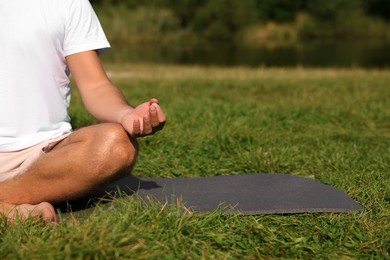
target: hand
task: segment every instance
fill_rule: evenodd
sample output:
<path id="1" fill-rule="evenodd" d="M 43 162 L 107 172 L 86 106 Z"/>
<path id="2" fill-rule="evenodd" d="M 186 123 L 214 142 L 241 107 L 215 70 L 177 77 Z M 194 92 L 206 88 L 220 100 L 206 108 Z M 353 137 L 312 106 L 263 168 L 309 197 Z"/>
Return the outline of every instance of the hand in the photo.
<path id="1" fill-rule="evenodd" d="M 163 128 L 166 120 L 161 108 L 160 107 L 157 99 L 152 99 L 148 102 L 146 102 L 138 106 L 128 113 L 122 118 L 121 123 L 127 132 L 133 137 L 142 137 L 152 135 Z"/>

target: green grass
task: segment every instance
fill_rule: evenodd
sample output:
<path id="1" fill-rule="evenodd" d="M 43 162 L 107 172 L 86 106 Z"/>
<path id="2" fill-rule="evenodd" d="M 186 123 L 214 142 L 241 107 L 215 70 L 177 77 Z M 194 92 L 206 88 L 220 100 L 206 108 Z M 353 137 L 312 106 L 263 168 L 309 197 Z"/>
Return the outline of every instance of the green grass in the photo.
<path id="1" fill-rule="evenodd" d="M 116 199 L 116 211 L 101 208 L 88 218 L 65 218 L 59 226 L 51 226 L 35 220 L 10 226 L 4 220 L 0 220 L 0 256 L 11 259 L 82 258 L 156 258 L 180 259 L 273 258 L 302 258 L 357 259 L 366 258 L 389 259 L 390 235 L 390 71 L 352 69 L 348 70 L 328 69 L 270 69 L 179 67 L 111 65 L 109 69 L 113 82 L 121 88 L 130 102 L 136 104 L 152 97 L 158 97 L 168 119 L 165 129 L 157 135 L 140 140 L 141 155 L 132 175 L 147 177 L 190 177 L 260 172 L 269 173 L 288 173 L 314 179 L 341 189 L 366 208 L 365 213 L 349 214 L 309 214 L 253 216 L 225 216 L 218 210 L 209 214 L 187 212 L 172 206 L 146 203 L 128 198 Z M 85 112 L 78 95 L 75 91 L 70 112 L 75 126 L 80 127 L 97 122 Z"/>

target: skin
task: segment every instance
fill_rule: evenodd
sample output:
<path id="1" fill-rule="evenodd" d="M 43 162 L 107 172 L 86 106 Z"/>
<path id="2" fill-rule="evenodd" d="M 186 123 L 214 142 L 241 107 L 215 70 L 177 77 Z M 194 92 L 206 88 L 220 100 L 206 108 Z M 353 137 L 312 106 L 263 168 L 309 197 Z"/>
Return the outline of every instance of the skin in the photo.
<path id="1" fill-rule="evenodd" d="M 95 51 L 87 51 L 66 57 L 67 63 L 87 109 L 91 114 L 103 123 L 83 128 L 74 132 L 55 146 L 51 151 L 43 155 L 28 168 L 24 173 L 4 182 L 0 183 L 0 212 L 12 221 L 18 218 L 24 219 L 29 216 L 38 217 L 50 222 L 58 222 L 58 218 L 52 204 L 53 203 L 76 198 L 89 194 L 108 183 L 122 176 L 134 166 L 138 151 L 136 138 L 151 135 L 162 129 L 165 123 L 165 117 L 157 99 L 152 99 L 135 107 L 129 105 L 122 94 L 111 82 L 105 72 Z"/>

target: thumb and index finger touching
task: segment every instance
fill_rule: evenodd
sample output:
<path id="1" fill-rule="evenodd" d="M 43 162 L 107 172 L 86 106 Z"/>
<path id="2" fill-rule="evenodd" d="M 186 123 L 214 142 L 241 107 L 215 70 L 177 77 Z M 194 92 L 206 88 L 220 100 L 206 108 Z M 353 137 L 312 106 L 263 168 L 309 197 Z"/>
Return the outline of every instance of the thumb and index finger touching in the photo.
<path id="1" fill-rule="evenodd" d="M 166 120 L 165 116 L 159 104 L 157 99 L 154 98 L 149 101 L 149 107 L 148 114 L 142 116 L 144 117 L 140 118 L 136 118 L 132 123 L 133 124 L 131 136 L 136 137 L 140 137 L 150 135 L 155 133 L 163 128 Z"/>
<path id="2" fill-rule="evenodd" d="M 165 123 L 166 119 L 164 114 L 160 106 L 159 105 L 159 101 L 157 99 L 153 98 L 149 101 L 150 107 L 150 115 L 152 116 L 156 115 L 159 123 Z M 155 110 L 153 109 L 154 107 L 155 109 Z"/>

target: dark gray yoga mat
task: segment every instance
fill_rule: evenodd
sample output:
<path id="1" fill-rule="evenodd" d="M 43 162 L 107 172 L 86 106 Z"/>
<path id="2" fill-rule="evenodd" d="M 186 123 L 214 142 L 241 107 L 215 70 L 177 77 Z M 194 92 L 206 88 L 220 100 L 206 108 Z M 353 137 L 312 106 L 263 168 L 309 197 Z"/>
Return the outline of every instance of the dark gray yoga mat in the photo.
<path id="1" fill-rule="evenodd" d="M 224 206 L 227 212 L 235 212 L 248 215 L 263 214 L 276 214 L 322 212 L 348 213 L 362 210 L 364 208 L 343 192 L 335 188 L 309 179 L 286 174 L 244 174 L 237 175 L 189 178 L 147 178 L 125 177 L 109 185 L 94 196 L 56 206 L 63 212 L 70 209 L 74 211 L 83 210 L 94 205 L 98 199 L 119 191 L 130 196 L 136 194 L 142 198 L 151 198 L 164 203 L 176 203 L 179 199 L 185 207 L 197 212 L 209 212 Z"/>

